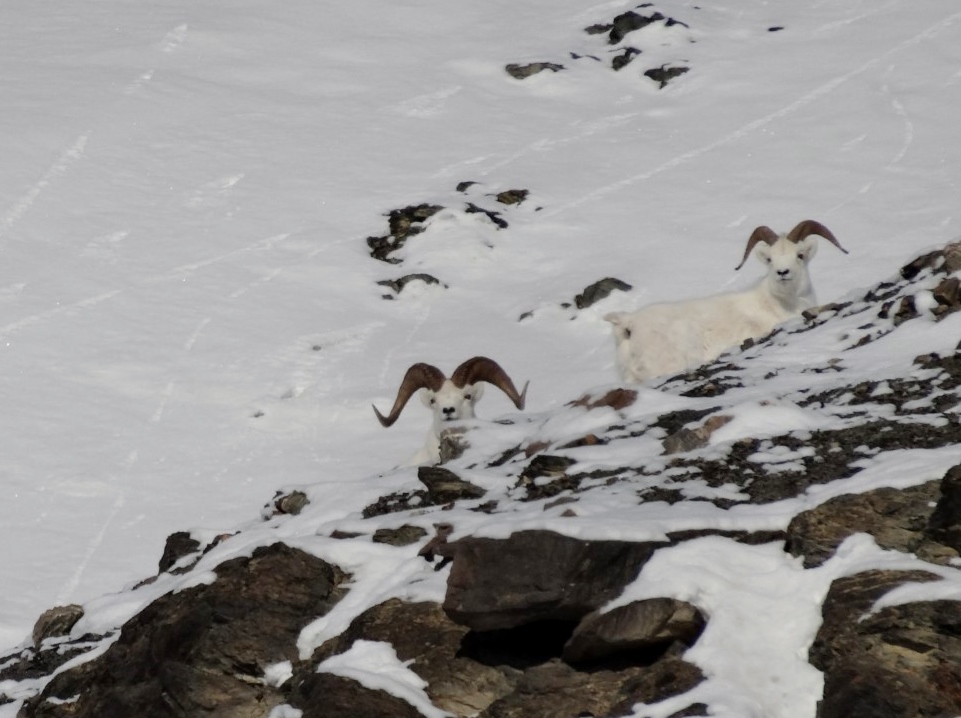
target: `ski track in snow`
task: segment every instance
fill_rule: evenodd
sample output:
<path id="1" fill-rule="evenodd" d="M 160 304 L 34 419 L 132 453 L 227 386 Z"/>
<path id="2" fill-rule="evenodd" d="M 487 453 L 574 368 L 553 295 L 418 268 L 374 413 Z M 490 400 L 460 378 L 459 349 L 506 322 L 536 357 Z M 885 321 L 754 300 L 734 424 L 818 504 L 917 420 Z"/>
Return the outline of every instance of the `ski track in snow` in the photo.
<path id="1" fill-rule="evenodd" d="M 0 221 L 0 238 L 10 229 L 25 215 L 42 192 L 56 179 L 65 175 L 72 166 L 83 157 L 89 134 L 81 134 L 71 145 L 65 149 L 54 163 L 22 198 L 16 202 Z"/>
<path id="2" fill-rule="evenodd" d="M 730 133 L 708 144 L 681 154 L 648 171 L 639 173 L 597 189 L 544 213 L 543 217 L 552 217 L 612 193 L 626 189 L 639 182 L 648 180 L 679 166 L 698 159 L 704 155 L 741 139 L 779 119 L 790 115 L 814 102 L 819 101 L 850 80 L 872 69 L 887 59 L 930 38 L 951 26 L 961 18 L 961 11 L 942 20 L 846 73 L 838 76 L 816 88 L 800 98 L 777 110 L 746 124 Z M 521 152 L 526 152 L 544 143 L 539 141 Z M 864 16 L 874 15 L 884 10 L 882 8 Z M 896 103 L 895 112 L 899 111 Z"/>
<path id="3" fill-rule="evenodd" d="M 248 253 L 271 250 L 280 242 L 291 235 L 282 233 L 252 243 L 240 248 L 196 262 L 185 264 L 140 280 L 136 286 L 142 286 L 182 280 L 185 275 L 194 273 Z M 97 306 L 106 301 L 123 295 L 126 290 L 114 289 L 102 293 L 25 317 L 4 326 L 0 327 L 0 339 L 5 338 L 24 328 L 38 323 L 55 319 L 73 312 Z M 260 277 L 228 296 L 234 300 L 256 285 L 264 283 L 280 273 L 281 269 L 275 269 L 267 277 Z"/>
<path id="4" fill-rule="evenodd" d="M 87 567 L 104 540 L 108 529 L 125 505 L 124 493 L 119 493 L 115 499 L 110 513 L 95 536 L 89 542 L 83 556 L 79 561 L 75 571 L 61 589 L 57 596 L 55 605 L 63 605 L 69 602 L 71 597 L 78 586 Z M 131 455 L 135 462 L 135 455 Z"/>

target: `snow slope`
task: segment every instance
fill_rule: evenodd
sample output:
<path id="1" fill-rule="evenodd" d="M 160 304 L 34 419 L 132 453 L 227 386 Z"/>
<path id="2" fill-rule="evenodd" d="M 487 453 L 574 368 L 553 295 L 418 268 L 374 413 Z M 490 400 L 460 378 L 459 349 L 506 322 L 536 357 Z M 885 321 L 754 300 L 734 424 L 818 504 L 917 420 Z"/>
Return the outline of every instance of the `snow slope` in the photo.
<path id="1" fill-rule="evenodd" d="M 388 406 L 407 365 L 426 360 L 449 370 L 474 353 L 493 356 L 519 381 L 532 379 L 527 412 L 536 415 L 616 380 L 605 311 L 745 286 L 761 271 L 755 263 L 733 273 L 747 235 L 760 223 L 784 230 L 808 216 L 826 223 L 852 254 L 825 247 L 811 267 L 819 297 L 828 302 L 888 276 L 904 261 L 959 234 L 956 207 L 961 165 L 961 133 L 955 116 L 961 77 L 960 11 L 933 0 L 829 3 L 749 2 L 702 5 L 668 1 L 655 7 L 684 25 L 647 27 L 627 39 L 644 52 L 618 73 L 608 67 L 612 48 L 582 29 L 635 7 L 617 2 L 374 3 L 366 0 L 329 8 L 312 3 L 134 3 L 108 0 L 94 4 L 10 4 L 0 12 L 0 157 L 0 325 L 3 461 L 0 645 L 19 645 L 42 610 L 54 604 L 91 602 L 153 573 L 167 534 L 180 529 L 215 534 L 251 522 L 279 487 L 303 486 L 330 511 L 307 528 L 317 532 L 406 480 L 388 471 L 416 450 L 426 429 L 427 413 L 413 403 L 392 429 L 381 429 L 369 405 Z M 385 212 L 424 201 L 445 206 L 389 265 L 370 258 L 365 237 L 387 234 Z M 613 275 L 635 287 L 582 312 L 561 306 L 588 284 Z M 448 286 L 410 286 L 391 302 L 376 281 L 427 271 Z M 566 67 L 519 81 L 506 74 L 504 64 L 548 60 Z M 661 89 L 640 73 L 663 63 L 687 64 L 691 71 Z M 508 401 L 491 390 L 479 406 L 482 418 L 515 413 Z M 531 192 L 521 206 L 500 207 L 490 194 L 519 187 Z M 467 201 L 501 213 L 506 229 L 465 210 Z M 879 355 L 863 369 L 883 376 L 886 361 Z M 953 455 L 924 466 L 934 475 Z"/>

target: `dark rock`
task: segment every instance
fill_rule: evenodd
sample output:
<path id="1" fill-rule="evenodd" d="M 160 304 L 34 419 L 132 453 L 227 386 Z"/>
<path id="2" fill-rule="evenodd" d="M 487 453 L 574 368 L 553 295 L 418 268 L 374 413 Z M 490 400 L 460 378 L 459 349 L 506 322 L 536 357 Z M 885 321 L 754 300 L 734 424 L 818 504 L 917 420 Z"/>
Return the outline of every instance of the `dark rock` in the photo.
<path id="1" fill-rule="evenodd" d="M 41 642 L 36 649 L 25 648 L 19 649 L 10 655 L 0 656 L 0 685 L 7 681 L 14 683 L 51 676 L 63 665 L 77 657 L 94 650 L 105 637 L 97 635 L 87 634 L 76 639 L 50 641 L 46 643 Z M 0 687 L 0 705 L 8 695 Z"/>
<path id="2" fill-rule="evenodd" d="M 871 613 L 875 601 L 894 588 L 905 583 L 938 580 L 937 576 L 923 571 L 901 572 L 876 570 L 838 579 L 833 583 L 823 606 L 823 622 L 810 651 L 811 663 L 825 674 L 824 694 L 817 713 L 818 718 L 916 718 L 920 716 L 953 716 L 961 714 L 961 679 L 957 671 L 957 657 L 961 652 L 961 602 L 937 600 L 886 607 Z"/>
<path id="3" fill-rule="evenodd" d="M 615 17 L 612 23 L 608 41 L 611 44 L 618 44 L 629 33 L 647 26 L 651 23 L 667 19 L 659 12 L 655 12 L 649 16 L 645 16 L 632 11 L 628 11 Z"/>
<path id="4" fill-rule="evenodd" d="M 120 636 L 102 655 L 78 668 L 57 674 L 38 697 L 27 701 L 21 713 L 22 718 L 45 717 L 100 718 L 208 716 L 212 718 L 263 718 L 283 697 L 262 681 L 266 666 L 284 660 L 297 661 L 296 641 L 301 629 L 310 621 L 325 614 L 344 594 L 340 585 L 347 577 L 336 568 L 304 552 L 279 544 L 256 549 L 250 558 L 236 558 L 217 567 L 217 581 L 160 597 L 123 625 Z"/>
<path id="5" fill-rule="evenodd" d="M 632 62 L 636 55 L 640 55 L 641 51 L 636 48 L 630 47 L 625 47 L 622 52 L 614 56 L 611 63 L 612 67 L 616 72 Z"/>
<path id="6" fill-rule="evenodd" d="M 396 546 L 404 546 L 411 545 L 417 542 L 427 535 L 427 531 L 421 527 L 410 525 L 404 525 L 395 529 L 385 528 L 375 530 L 372 539 L 373 543 L 381 543 Z"/>
<path id="7" fill-rule="evenodd" d="M 476 633 L 451 621 L 437 604 L 423 603 L 408 604 L 393 598 L 364 612 L 339 636 L 323 644 L 295 677 L 294 682 L 307 675 L 317 662 L 349 649 L 357 639 L 390 643 L 401 661 L 410 662 L 410 668 L 428 684 L 425 690 L 434 705 L 457 716 L 475 716 L 479 718 L 552 718 L 583 715 L 611 716 L 628 714 L 634 702 L 652 703 L 691 689 L 703 678 L 696 668 L 673 657 L 665 657 L 649 665 L 594 663 L 589 670 L 579 671 L 558 658 L 571 628 L 562 622 L 544 622 L 515 629 Z"/>
<path id="8" fill-rule="evenodd" d="M 861 494 L 837 496 L 811 510 L 798 514 L 788 525 L 786 550 L 796 556 L 803 556 L 805 568 L 817 567 L 830 558 L 845 539 L 857 533 L 867 533 L 873 536 L 877 544 L 883 548 L 908 553 L 923 552 L 929 560 L 939 553 L 954 553 L 927 546 L 924 532 L 932 512 L 931 505 L 939 497 L 938 482 L 929 482 L 923 485 L 903 489 L 883 488 Z"/>
<path id="9" fill-rule="evenodd" d="M 571 664 L 592 663 L 618 655 L 630 654 L 637 655 L 646 652 L 651 656 L 657 656 L 674 643 L 680 643 L 686 646 L 692 645 L 700 635 L 706 622 L 702 614 L 693 605 L 670 598 L 656 598 L 632 603 L 604 612 L 595 611 L 582 619 L 564 648 L 563 658 Z"/>
<path id="10" fill-rule="evenodd" d="M 305 493 L 301 491 L 293 491 L 286 494 L 279 492 L 275 497 L 272 503 L 272 515 L 282 514 L 287 515 L 297 515 L 309 504 L 309 500 Z"/>
<path id="11" fill-rule="evenodd" d="M 417 473 L 418 479 L 426 486 L 430 500 L 434 504 L 445 504 L 459 500 L 482 498 L 486 494 L 485 490 L 459 477 L 451 471 L 441 467 L 420 466 Z"/>
<path id="12" fill-rule="evenodd" d="M 381 690 L 370 689 L 351 679 L 325 672 L 312 672 L 298 682 L 289 704 L 302 711 L 302 718 L 423 718 L 422 714 L 413 705 L 402 699 Z M 268 711 L 260 714 L 261 718 L 267 715 Z"/>
<path id="13" fill-rule="evenodd" d="M 949 547 L 961 554 L 961 464 L 948 470 L 938 486 L 939 496 L 935 507 L 929 518 L 925 532 L 931 539 Z"/>
<path id="14" fill-rule="evenodd" d="M 564 69 L 564 66 L 556 63 L 548 62 L 536 62 L 525 65 L 511 64 L 506 65 L 505 70 L 513 77 L 517 79 L 523 79 L 546 70 L 550 70 L 556 72 Z"/>
<path id="15" fill-rule="evenodd" d="M 707 446 L 714 432 L 731 421 L 733 417 L 725 415 L 716 415 L 710 417 L 699 427 L 693 429 L 683 428 L 665 438 L 664 443 L 664 454 L 670 454 L 690 451 Z"/>
<path id="16" fill-rule="evenodd" d="M 585 395 L 567 404 L 569 406 L 580 406 L 585 408 L 591 410 L 603 407 L 608 407 L 618 411 L 625 409 L 634 404 L 638 396 L 637 391 L 629 389 L 620 388 L 609 391 L 599 397 L 594 397 L 589 395 Z"/>
<path id="17" fill-rule="evenodd" d="M 615 278 L 607 277 L 590 285 L 580 294 L 575 297 L 575 306 L 579 309 L 584 309 L 607 297 L 614 291 L 630 291 L 632 286 L 621 280 Z"/>
<path id="18" fill-rule="evenodd" d="M 468 203 L 465 212 L 469 214 L 482 214 L 486 216 L 500 229 L 506 229 L 510 224 L 500 216 L 500 213 L 490 210 L 485 209 L 473 203 Z"/>
<path id="19" fill-rule="evenodd" d="M 525 189 L 513 189 L 500 192 L 496 196 L 497 201 L 506 205 L 519 205 L 527 198 L 529 191 Z"/>
<path id="20" fill-rule="evenodd" d="M 486 709 L 492 702 L 512 691 L 517 676 L 507 675 L 495 666 L 485 664 L 463 651 L 463 641 L 469 630 L 451 621 L 437 604 L 424 602 L 406 603 L 397 599 L 391 599 L 368 610 L 356 618 L 344 632 L 318 648 L 304 672 L 310 672 L 316 663 L 347 650 L 359 639 L 391 643 L 400 661 L 412 661 L 410 668 L 429 684 L 425 691 L 438 708 L 460 715 L 470 715 Z"/>
<path id="21" fill-rule="evenodd" d="M 48 638 L 65 636 L 69 635 L 72 629 L 85 613 L 81 605 L 71 604 L 70 605 L 54 607 L 42 613 L 36 622 L 32 632 L 33 645 L 38 649 L 44 640 Z"/>
<path id="22" fill-rule="evenodd" d="M 455 188 L 457 192 L 464 193 L 473 185 L 478 183 L 474 181 L 463 181 L 458 183 Z"/>
<path id="23" fill-rule="evenodd" d="M 159 572 L 162 573 L 169 571 L 180 559 L 200 551 L 201 547 L 200 542 L 195 539 L 187 532 L 182 531 L 173 533 L 167 538 L 164 550 L 158 566 Z"/>
<path id="24" fill-rule="evenodd" d="M 402 248 L 409 237 L 417 234 L 423 231 L 422 223 L 441 210 L 442 206 L 423 203 L 419 205 L 412 205 L 404 208 L 391 210 L 388 214 L 389 235 L 379 237 L 368 237 L 367 242 L 372 257 L 379 260 L 394 264 L 402 261 L 389 255 Z"/>
<path id="25" fill-rule="evenodd" d="M 414 273 L 391 280 L 383 280 L 376 282 L 380 286 L 385 286 L 394 292 L 394 294 L 400 294 L 408 284 L 415 281 L 420 282 L 426 285 L 439 285 L 447 289 L 447 284 L 442 284 L 437 278 L 432 275 L 425 273 Z M 386 295 L 391 299 L 390 295 Z"/>
<path id="26" fill-rule="evenodd" d="M 443 464 L 461 457 L 470 445 L 466 438 L 466 427 L 454 427 L 442 430 L 439 437 L 439 463 Z"/>
<path id="27" fill-rule="evenodd" d="M 660 544 L 611 541 L 582 541 L 547 531 L 521 531 L 505 539 L 468 537 L 449 544 L 453 552 L 453 561 L 443 610 L 455 621 L 479 631 L 509 628 L 540 621 L 577 621 L 614 597 L 633 579 Z"/>
<path id="28" fill-rule="evenodd" d="M 653 68 L 644 72 L 645 76 L 658 83 L 659 89 L 663 89 L 670 81 L 688 72 L 690 68 L 682 66 L 673 66 L 663 65 L 659 68 Z"/>

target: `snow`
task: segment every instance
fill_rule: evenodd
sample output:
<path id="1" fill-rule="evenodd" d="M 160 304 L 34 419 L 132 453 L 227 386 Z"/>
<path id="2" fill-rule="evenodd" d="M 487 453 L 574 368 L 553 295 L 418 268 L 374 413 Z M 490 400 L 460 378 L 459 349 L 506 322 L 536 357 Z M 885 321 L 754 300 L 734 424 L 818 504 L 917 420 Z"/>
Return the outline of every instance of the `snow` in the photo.
<path id="1" fill-rule="evenodd" d="M 955 209 L 961 174 L 961 134 L 951 102 L 961 84 L 960 12 L 935 0 L 813 4 L 758 0 L 707 6 L 680 0 L 659 1 L 655 8 L 687 25 L 646 27 L 635 40 L 646 53 L 618 73 L 609 70 L 610 47 L 581 28 L 611 19 L 635 4 L 495 0 L 481 5 L 425 0 L 401 5 L 363 0 L 336 6 L 293 0 L 281 4 L 168 1 L 150 6 L 105 0 L 56 8 L 25 2 L 6 7 L 0 29 L 0 258 L 0 350 L 5 502 L 0 503 L 0 646 L 22 646 L 40 612 L 55 604 L 82 603 L 88 613 L 76 630 L 109 633 L 159 594 L 211 579 L 217 563 L 279 538 L 351 570 L 355 588 L 330 615 L 304 630 L 302 652 L 343 628 L 355 614 L 391 595 L 438 598 L 445 579 L 410 552 L 398 568 L 396 549 L 327 539 L 330 531 L 417 524 L 432 532 L 431 514 L 360 521 L 360 510 L 384 494 L 418 487 L 413 469 L 394 469 L 422 445 L 430 415 L 414 402 L 389 431 L 379 426 L 369 405 L 388 406 L 407 366 L 424 360 L 448 370 L 475 354 L 491 355 L 519 382 L 532 380 L 525 413 L 491 389 L 477 407 L 480 419 L 512 418 L 477 434 L 476 450 L 501 451 L 524 440 L 575 438 L 610 423 L 610 413 L 564 406 L 586 392 L 601 393 L 618 380 L 606 312 L 748 286 L 760 274 L 756 265 L 733 272 L 750 229 L 764 223 L 783 231 L 807 216 L 827 224 L 851 254 L 824 247 L 810 269 L 821 301 L 836 301 L 889 276 L 904 262 L 961 234 Z M 840 553 L 827 567 L 807 572 L 775 550 L 716 539 L 658 554 L 647 572 L 710 611 L 738 597 L 743 611 L 714 617 L 692 656 L 710 678 L 699 690 L 716 715 L 810 718 L 821 684 L 803 656 L 817 623 L 815 598 L 829 576 L 882 557 L 875 551 Z M 573 519 L 536 501 L 493 517 L 463 510 L 454 517 L 458 534 L 502 536 L 523 528 L 547 528 L 578 536 L 645 540 L 691 527 L 775 528 L 832 495 L 930 481 L 961 460 L 961 448 L 951 447 L 866 456 L 862 472 L 793 500 L 760 507 L 624 502 L 617 489 L 584 495 Z M 961 318 L 913 322 L 853 352 L 865 317 L 853 315 L 805 338 L 805 353 L 777 342 L 746 352 L 764 366 L 827 367 L 840 356 L 844 370 L 880 381 L 909 375 L 919 351 L 954 351 Z M 802 386 L 845 378 L 797 371 L 739 390 L 735 421 L 720 429 L 704 452 L 724 452 L 738 436 L 841 425 L 830 409 L 790 406 Z M 166 536 L 180 529 L 201 536 L 237 533 L 204 556 L 194 573 L 129 590 L 156 569 Z M 387 211 L 424 202 L 445 205 L 388 265 L 369 257 L 365 238 L 387 234 Z M 579 450 L 581 467 L 658 466 L 659 442 L 646 438 Z M 752 592 L 792 597 L 783 612 L 799 622 L 776 643 L 754 622 Z M 647 385 L 625 416 L 636 421 L 697 403 Z M 312 503 L 304 515 L 262 521 L 259 511 L 279 489 L 305 490 Z M 589 284 L 610 275 L 634 285 L 581 312 L 564 306 Z M 412 284 L 391 301 L 375 282 L 417 272 L 433 273 L 446 287 Z M 649 66 L 675 62 L 692 68 L 661 91 L 640 73 Z M 567 68 L 515 81 L 503 65 L 547 60 Z M 504 473 L 464 471 L 462 476 L 504 496 L 514 479 Z M 521 206 L 500 206 L 490 195 L 518 187 L 531 191 Z M 502 214 L 505 230 L 465 210 L 468 201 Z M 745 657 L 736 668 L 719 665 L 718 645 Z M 757 457 L 787 472 L 794 456 Z M 670 715 L 665 703 L 636 715 Z M 765 678 L 736 673 L 748 665 Z"/>

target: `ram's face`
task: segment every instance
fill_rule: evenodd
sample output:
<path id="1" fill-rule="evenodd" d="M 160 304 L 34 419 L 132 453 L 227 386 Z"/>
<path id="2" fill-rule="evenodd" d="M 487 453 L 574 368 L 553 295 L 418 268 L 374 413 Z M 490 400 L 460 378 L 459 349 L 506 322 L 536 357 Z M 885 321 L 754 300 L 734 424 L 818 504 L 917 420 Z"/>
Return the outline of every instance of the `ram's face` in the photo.
<path id="1" fill-rule="evenodd" d="M 421 398 L 424 404 L 434 412 L 435 420 L 439 423 L 464 419 L 474 418 L 474 405 L 483 393 L 483 384 L 469 385 L 462 388 L 457 387 L 448 379 L 438 391 L 421 390 Z"/>
<path id="2" fill-rule="evenodd" d="M 816 241 L 812 236 L 799 242 L 795 243 L 782 238 L 772 245 L 759 243 L 755 251 L 760 261 L 768 267 L 769 275 L 777 282 L 790 282 L 795 281 L 814 255 L 817 249 Z"/>

